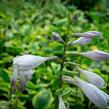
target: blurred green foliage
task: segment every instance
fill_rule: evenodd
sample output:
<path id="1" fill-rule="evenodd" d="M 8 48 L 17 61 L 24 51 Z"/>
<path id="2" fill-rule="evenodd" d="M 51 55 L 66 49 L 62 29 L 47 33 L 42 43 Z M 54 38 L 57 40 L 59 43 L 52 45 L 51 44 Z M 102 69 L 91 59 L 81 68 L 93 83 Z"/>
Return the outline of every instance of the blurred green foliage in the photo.
<path id="1" fill-rule="evenodd" d="M 31 54 L 45 56 L 50 56 L 54 55 L 61 56 L 62 54 L 63 46 L 55 42 L 51 42 L 51 32 L 56 31 L 65 38 L 67 33 L 66 29 L 68 13 L 72 15 L 75 13 L 78 17 L 77 23 L 72 26 L 70 33 L 79 32 L 83 32 L 89 30 L 94 30 L 101 31 L 102 35 L 100 39 L 96 39 L 86 46 L 78 46 L 70 47 L 69 50 L 75 50 L 80 51 L 93 50 L 97 48 L 104 51 L 109 52 L 109 4 L 108 0 L 70 0 L 66 1 L 58 0 L 39 0 L 41 1 L 35 0 L 0 0 L 0 109 L 9 109 L 9 105 L 10 103 L 9 98 L 10 84 L 12 77 L 13 72 L 12 67 L 12 61 L 13 57 L 23 54 Z M 11 109 L 53 109 L 54 103 L 54 93 L 56 85 L 55 76 L 56 70 L 58 67 L 58 62 L 47 62 L 34 70 L 34 74 L 32 80 L 27 83 L 26 89 L 23 93 L 17 92 L 13 94 L 12 99 Z M 65 102 L 69 102 L 70 109 L 86 109 L 90 103 L 87 98 L 85 98 L 81 91 L 73 86 L 69 87 L 69 86 L 65 84 L 63 87 L 64 91 L 63 93 Z M 104 90 L 109 94 L 109 65 L 109 61 L 104 62 L 100 63 L 94 63 L 88 59 L 77 57 L 70 57 L 72 58 L 67 60 L 73 61 L 79 63 L 85 68 L 94 68 L 94 72 L 100 75 L 106 80 L 107 86 Z M 92 104 L 90 109 L 98 109 Z M 68 88 L 64 87 L 68 86 Z"/>

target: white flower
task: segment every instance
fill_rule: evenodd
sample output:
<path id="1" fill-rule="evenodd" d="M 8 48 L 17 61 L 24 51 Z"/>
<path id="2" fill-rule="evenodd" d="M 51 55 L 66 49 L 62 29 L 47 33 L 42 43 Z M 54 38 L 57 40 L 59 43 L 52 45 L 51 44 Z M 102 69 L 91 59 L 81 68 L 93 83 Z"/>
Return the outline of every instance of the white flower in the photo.
<path id="1" fill-rule="evenodd" d="M 21 56 L 18 56 L 13 59 L 13 66 L 14 72 L 12 82 L 14 88 L 17 80 L 18 73 L 20 73 L 20 90 L 23 90 L 24 86 L 26 85 L 27 81 L 31 79 L 32 77 L 33 72 L 32 69 L 38 66 L 46 61 L 56 59 L 58 59 L 58 57 L 54 56 L 49 57 L 45 57 L 30 55 L 25 55 Z"/>
<path id="2" fill-rule="evenodd" d="M 93 50 L 95 51 L 91 51 L 80 53 L 81 55 L 93 60 L 100 61 L 109 59 L 109 53 L 104 52 L 99 50 Z"/>
<path id="3" fill-rule="evenodd" d="M 59 96 L 59 109 L 66 109 L 64 102 L 65 101 L 63 101 L 61 96 Z"/>
<path id="4" fill-rule="evenodd" d="M 77 67 L 77 70 L 85 76 L 90 83 L 98 87 L 99 88 L 100 88 L 104 87 L 105 83 L 103 79 L 98 75 L 92 72 L 84 70 L 79 67 Z"/>
<path id="5" fill-rule="evenodd" d="M 97 107 L 102 108 L 106 108 L 108 104 L 109 100 L 109 95 L 108 95 L 104 92 L 99 89 L 95 86 L 82 80 L 77 77 L 74 77 L 74 78 L 77 82 L 77 84 L 76 85 L 81 88 L 84 93 L 89 99 L 92 103 L 94 103 Z"/>
<path id="6" fill-rule="evenodd" d="M 80 38 L 72 42 L 71 41 L 71 45 L 77 44 L 84 45 L 88 43 L 93 39 L 85 37 L 80 37 Z"/>

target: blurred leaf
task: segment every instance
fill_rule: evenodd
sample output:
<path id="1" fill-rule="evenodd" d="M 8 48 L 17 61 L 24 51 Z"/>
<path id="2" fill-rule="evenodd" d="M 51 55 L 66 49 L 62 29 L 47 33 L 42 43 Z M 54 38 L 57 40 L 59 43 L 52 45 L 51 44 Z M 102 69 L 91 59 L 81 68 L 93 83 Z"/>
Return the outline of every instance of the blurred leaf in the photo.
<path id="1" fill-rule="evenodd" d="M 9 76 L 7 72 L 1 68 L 0 69 L 0 77 L 3 78 L 4 81 L 9 82 L 10 82 L 10 80 Z"/>
<path id="2" fill-rule="evenodd" d="M 32 103 L 34 108 L 35 109 L 46 109 L 49 103 L 50 99 L 50 95 L 48 91 L 41 91 L 41 92 L 34 96 Z"/>

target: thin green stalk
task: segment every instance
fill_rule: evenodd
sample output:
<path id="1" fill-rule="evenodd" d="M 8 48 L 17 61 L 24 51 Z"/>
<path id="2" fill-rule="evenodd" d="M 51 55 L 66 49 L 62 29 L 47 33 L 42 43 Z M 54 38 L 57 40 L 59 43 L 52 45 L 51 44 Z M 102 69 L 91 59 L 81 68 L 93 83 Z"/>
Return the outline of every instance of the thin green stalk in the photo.
<path id="1" fill-rule="evenodd" d="M 58 80 L 58 85 L 59 87 L 57 88 L 61 89 L 62 85 L 62 78 L 63 70 L 65 63 L 66 57 L 66 53 L 68 46 L 68 38 L 67 36 L 65 43 L 64 44 L 64 48 L 62 57 L 60 65 L 60 74 Z M 58 96 L 56 96 L 55 99 L 55 104 L 54 109 L 58 109 L 59 101 L 58 100 Z M 67 34 L 69 34 L 70 26 L 70 19 L 69 18 L 71 17 L 68 17 L 68 21 L 69 21 L 67 30 Z"/>

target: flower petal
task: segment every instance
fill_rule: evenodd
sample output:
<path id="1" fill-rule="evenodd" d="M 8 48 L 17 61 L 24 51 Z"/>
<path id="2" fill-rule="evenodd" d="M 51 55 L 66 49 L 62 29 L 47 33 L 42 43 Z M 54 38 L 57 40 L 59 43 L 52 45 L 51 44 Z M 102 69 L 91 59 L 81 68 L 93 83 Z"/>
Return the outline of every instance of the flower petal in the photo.
<path id="1" fill-rule="evenodd" d="M 20 71 L 20 88 L 19 86 L 20 91 L 23 91 L 25 87 L 26 83 L 27 85 L 28 80 L 32 79 L 32 77 L 33 71 L 31 70 L 27 71 Z"/>

